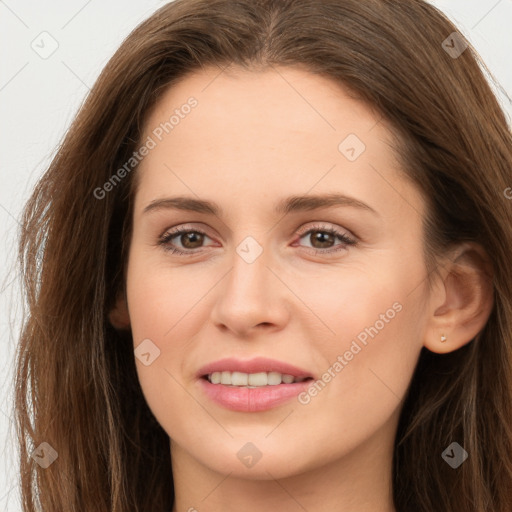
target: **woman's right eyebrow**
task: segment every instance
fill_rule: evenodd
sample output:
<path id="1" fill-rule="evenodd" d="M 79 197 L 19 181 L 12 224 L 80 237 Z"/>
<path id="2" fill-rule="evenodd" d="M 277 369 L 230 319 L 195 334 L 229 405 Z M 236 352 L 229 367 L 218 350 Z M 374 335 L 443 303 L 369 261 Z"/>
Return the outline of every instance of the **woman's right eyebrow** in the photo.
<path id="1" fill-rule="evenodd" d="M 353 197 L 341 194 L 331 193 L 332 194 L 313 195 L 291 196 L 281 200 L 276 204 L 275 212 L 283 215 L 294 212 L 316 210 L 316 209 L 336 207 L 351 207 L 370 212 L 377 216 L 380 216 L 378 212 L 367 204 Z M 157 199 L 150 202 L 143 210 L 143 214 L 154 211 L 165 209 L 175 209 L 212 215 L 223 218 L 223 210 L 218 204 L 212 201 L 185 196 L 170 197 Z"/>

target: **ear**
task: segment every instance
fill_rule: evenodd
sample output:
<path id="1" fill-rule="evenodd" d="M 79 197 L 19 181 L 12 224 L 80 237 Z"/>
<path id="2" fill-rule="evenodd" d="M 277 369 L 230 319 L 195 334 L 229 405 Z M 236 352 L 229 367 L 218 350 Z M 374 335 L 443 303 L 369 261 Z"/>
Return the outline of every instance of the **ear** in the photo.
<path id="1" fill-rule="evenodd" d="M 109 320 L 112 326 L 117 329 L 122 330 L 126 330 L 130 328 L 130 320 L 128 308 L 126 298 L 124 292 L 120 291 L 117 296 L 116 303 L 108 315 Z"/>
<path id="2" fill-rule="evenodd" d="M 457 350 L 474 339 L 484 327 L 491 313 L 494 303 L 494 294 L 492 266 L 487 254 L 480 245 L 473 243 L 465 243 L 458 246 L 450 259 L 440 272 L 439 282 L 432 293 L 430 304 L 430 315 L 425 333 L 424 346 L 432 352 L 443 354 Z"/>

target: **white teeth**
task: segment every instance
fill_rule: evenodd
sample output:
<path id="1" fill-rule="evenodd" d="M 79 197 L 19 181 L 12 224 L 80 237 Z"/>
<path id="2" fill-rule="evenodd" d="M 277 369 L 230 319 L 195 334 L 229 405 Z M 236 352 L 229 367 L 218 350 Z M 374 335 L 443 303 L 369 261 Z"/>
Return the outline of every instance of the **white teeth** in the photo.
<path id="1" fill-rule="evenodd" d="M 283 383 L 292 383 L 294 381 L 294 377 L 291 375 L 286 375 L 286 374 L 282 376 L 282 379 Z"/>
<path id="2" fill-rule="evenodd" d="M 214 372 L 208 375 L 208 379 L 211 383 L 235 386 L 248 387 L 261 387 L 269 385 L 278 385 L 282 383 L 289 384 L 295 382 L 301 382 L 307 379 L 305 377 L 295 378 L 294 376 L 287 374 L 282 374 L 278 372 L 262 372 L 250 374 L 238 372 L 221 371 L 223 372 Z"/>
<path id="3" fill-rule="evenodd" d="M 270 385 L 277 385 L 281 383 L 282 379 L 282 375 L 278 372 L 269 372 L 267 376 L 267 380 L 268 380 L 267 384 Z"/>
<path id="4" fill-rule="evenodd" d="M 268 384 L 268 380 L 267 373 L 263 372 L 259 373 L 251 374 L 248 375 L 248 384 L 251 386 L 265 386 Z"/>
<path id="5" fill-rule="evenodd" d="M 233 372 L 231 375 L 231 380 L 230 384 L 232 385 L 239 386 L 247 386 L 249 378 L 248 374 L 239 372 Z"/>

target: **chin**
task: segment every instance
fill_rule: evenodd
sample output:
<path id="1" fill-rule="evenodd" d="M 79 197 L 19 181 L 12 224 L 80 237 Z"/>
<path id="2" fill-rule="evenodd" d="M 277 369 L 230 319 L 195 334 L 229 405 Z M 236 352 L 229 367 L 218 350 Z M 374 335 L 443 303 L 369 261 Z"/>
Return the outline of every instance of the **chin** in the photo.
<path id="1" fill-rule="evenodd" d="M 299 440 L 290 436 L 294 440 L 293 445 L 285 446 L 277 439 L 273 443 L 263 437 L 258 440 L 255 436 L 238 436 L 225 443 L 218 443 L 215 447 L 210 446 L 202 446 L 198 442 L 190 451 L 191 455 L 201 464 L 208 467 L 213 471 L 223 474 L 228 474 L 232 477 L 251 480 L 268 480 L 292 477 L 322 465 L 322 461 L 315 461 L 304 458 L 305 453 L 301 453 L 301 459 L 296 456 L 303 443 Z M 255 441 L 250 441 L 251 437 Z"/>

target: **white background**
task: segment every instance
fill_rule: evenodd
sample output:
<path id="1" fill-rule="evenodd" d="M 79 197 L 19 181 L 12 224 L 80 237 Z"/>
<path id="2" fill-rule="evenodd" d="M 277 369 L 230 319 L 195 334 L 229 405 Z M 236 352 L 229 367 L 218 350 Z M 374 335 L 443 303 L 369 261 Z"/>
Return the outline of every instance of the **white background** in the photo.
<path id="1" fill-rule="evenodd" d="M 98 0 L 54 0 L 41 2 L 20 0 L 0 0 L 0 117 L 1 121 L 0 154 L 1 161 L 0 174 L 0 300 L 0 444 L 2 456 L 0 463 L 0 511 L 20 512 L 17 485 L 17 454 L 12 419 L 12 373 L 20 312 L 19 289 L 14 261 L 18 221 L 22 207 L 35 183 L 50 161 L 56 147 L 89 89 L 110 57 L 132 29 L 165 2 L 159 1 L 111 0 L 107 2 Z M 512 0 L 434 0 L 434 4 L 447 13 L 478 50 L 504 90 L 512 97 Z M 57 50 L 44 60 L 31 48 L 45 30 L 58 42 Z M 501 92 L 500 98 L 511 119 L 512 107 Z"/>

